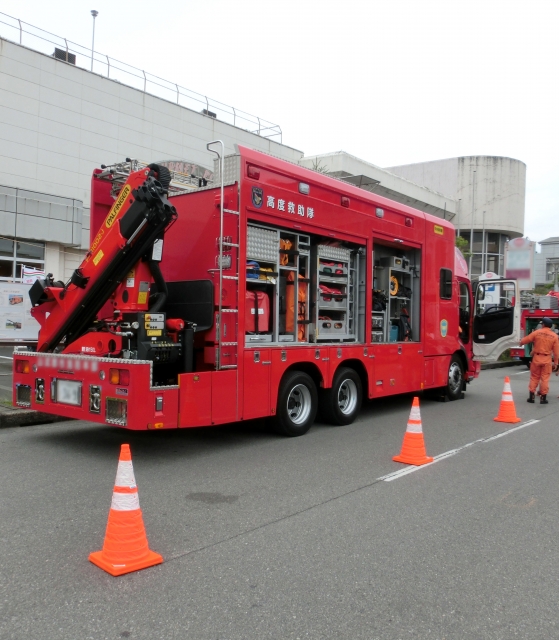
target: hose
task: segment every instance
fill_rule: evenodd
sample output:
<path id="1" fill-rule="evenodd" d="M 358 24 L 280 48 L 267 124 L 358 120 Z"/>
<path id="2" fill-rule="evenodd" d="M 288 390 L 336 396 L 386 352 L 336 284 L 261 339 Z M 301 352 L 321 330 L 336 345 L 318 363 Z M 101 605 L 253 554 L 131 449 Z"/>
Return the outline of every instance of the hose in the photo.
<path id="1" fill-rule="evenodd" d="M 165 305 L 168 295 L 168 290 L 167 285 L 162 275 L 158 262 L 153 260 L 149 260 L 148 263 L 156 285 L 157 287 L 157 293 L 153 304 L 148 311 L 151 313 L 155 313 L 160 311 Z"/>

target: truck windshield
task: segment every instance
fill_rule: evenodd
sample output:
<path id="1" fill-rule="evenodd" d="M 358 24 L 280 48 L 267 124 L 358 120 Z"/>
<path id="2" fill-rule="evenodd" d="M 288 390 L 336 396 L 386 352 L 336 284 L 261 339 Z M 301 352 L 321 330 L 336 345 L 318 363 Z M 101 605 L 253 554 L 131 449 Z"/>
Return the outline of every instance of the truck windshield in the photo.
<path id="1" fill-rule="evenodd" d="M 485 282 L 478 286 L 476 297 L 476 315 L 482 315 L 500 310 L 509 309 L 514 306 L 514 302 L 515 290 L 514 283 L 510 282 Z"/>

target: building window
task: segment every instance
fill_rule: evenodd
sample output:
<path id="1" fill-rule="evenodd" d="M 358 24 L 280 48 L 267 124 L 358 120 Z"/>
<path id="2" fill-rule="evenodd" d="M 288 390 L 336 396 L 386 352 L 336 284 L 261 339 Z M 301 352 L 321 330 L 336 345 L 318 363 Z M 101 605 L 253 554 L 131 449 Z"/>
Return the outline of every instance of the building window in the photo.
<path id="1" fill-rule="evenodd" d="M 7 238 L 0 238 L 0 278 L 20 281 L 22 277 L 22 272 L 24 265 L 38 269 L 44 270 L 45 244 L 40 242 L 30 241 L 14 240 Z"/>
<path id="2" fill-rule="evenodd" d="M 505 244 L 509 239 L 508 235 L 492 232 L 486 232 L 474 231 L 472 239 L 469 231 L 463 231 L 460 235 L 468 244 L 463 248 L 467 255 L 470 253 L 470 239 L 472 240 L 472 253 L 466 259 L 469 265 L 470 277 L 475 280 L 482 274 L 486 272 L 493 272 L 499 275 L 504 275 L 503 269 Z"/>
<path id="3" fill-rule="evenodd" d="M 559 270 L 559 258 L 554 258 L 546 260 L 546 281 L 551 282 L 555 284 L 558 280 Z"/>

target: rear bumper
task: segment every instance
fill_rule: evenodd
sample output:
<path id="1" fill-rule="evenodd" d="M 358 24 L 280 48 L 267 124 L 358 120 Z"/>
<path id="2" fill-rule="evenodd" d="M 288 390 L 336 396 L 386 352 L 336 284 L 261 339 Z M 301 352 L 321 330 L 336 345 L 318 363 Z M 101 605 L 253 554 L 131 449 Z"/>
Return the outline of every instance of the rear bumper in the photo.
<path id="1" fill-rule="evenodd" d="M 14 351 L 13 372 L 13 402 L 14 406 L 79 420 L 84 420 L 113 425 L 135 430 L 178 428 L 178 386 L 152 387 L 152 362 L 105 358 L 97 358 L 79 355 L 47 354 L 22 351 Z M 111 370 L 125 371 L 122 379 L 128 384 L 111 382 Z"/>

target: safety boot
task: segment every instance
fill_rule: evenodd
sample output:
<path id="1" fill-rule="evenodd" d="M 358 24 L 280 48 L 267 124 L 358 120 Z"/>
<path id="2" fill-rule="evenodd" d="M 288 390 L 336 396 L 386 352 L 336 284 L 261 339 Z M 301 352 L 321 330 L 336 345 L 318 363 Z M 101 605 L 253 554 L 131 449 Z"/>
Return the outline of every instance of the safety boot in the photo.
<path id="1" fill-rule="evenodd" d="M 527 400 L 528 403 L 534 403 L 535 401 L 535 393 L 533 392 L 529 392 L 529 397 Z"/>
<path id="2" fill-rule="evenodd" d="M 540 404 L 548 404 L 547 398 L 546 395 L 541 395 L 540 398 Z"/>

